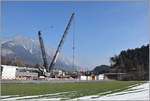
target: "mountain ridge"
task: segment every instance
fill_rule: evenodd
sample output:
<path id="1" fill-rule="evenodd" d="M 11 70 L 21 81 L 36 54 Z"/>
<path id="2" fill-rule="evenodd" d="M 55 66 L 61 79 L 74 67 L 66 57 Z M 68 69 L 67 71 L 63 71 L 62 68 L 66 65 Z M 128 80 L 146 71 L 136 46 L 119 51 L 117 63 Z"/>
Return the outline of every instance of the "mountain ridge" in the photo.
<path id="1" fill-rule="evenodd" d="M 37 41 L 35 38 L 35 40 L 31 38 L 24 36 L 16 36 L 8 40 L 3 40 L 1 43 L 1 49 L 2 53 L 1 55 L 6 57 L 10 57 L 13 58 L 11 57 L 22 59 L 25 63 L 30 64 L 43 64 L 43 60 L 42 59 L 40 45 L 37 38 Z M 73 68 L 72 67 L 72 63 L 68 60 L 61 54 L 60 55 L 57 60 L 55 67 L 56 68 L 67 70 L 71 71 L 75 69 Z M 45 45 L 47 57 L 47 60 L 51 62 L 52 59 L 54 54 L 54 50 L 53 48 L 49 48 L 46 46 Z"/>

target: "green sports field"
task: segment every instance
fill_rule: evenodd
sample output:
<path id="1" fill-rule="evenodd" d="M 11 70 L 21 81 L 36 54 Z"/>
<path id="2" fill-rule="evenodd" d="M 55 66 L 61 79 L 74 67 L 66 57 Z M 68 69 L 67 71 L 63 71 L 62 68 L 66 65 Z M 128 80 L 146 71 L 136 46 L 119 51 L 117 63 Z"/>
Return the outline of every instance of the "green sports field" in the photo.
<path id="1" fill-rule="evenodd" d="M 99 82 L 85 82 L 67 83 L 38 83 L 40 84 L 29 83 L 21 84 L 23 83 L 18 84 L 14 83 L 5 84 L 1 84 L 1 95 L 18 95 L 22 96 L 29 95 L 33 95 L 50 94 L 64 92 L 71 92 L 73 91 L 75 93 L 69 93 L 65 95 L 68 96 L 71 98 L 79 97 L 83 96 L 92 95 L 108 91 L 116 91 L 120 90 L 120 91 L 128 88 L 129 86 L 141 83 L 144 83 L 140 81 L 101 81 Z"/>

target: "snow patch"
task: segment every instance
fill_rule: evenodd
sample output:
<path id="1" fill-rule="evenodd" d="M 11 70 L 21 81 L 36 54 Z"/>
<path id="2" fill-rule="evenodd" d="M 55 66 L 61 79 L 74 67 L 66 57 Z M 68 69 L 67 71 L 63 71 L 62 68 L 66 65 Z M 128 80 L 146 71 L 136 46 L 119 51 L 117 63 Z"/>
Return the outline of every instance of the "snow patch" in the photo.
<path id="1" fill-rule="evenodd" d="M 131 100 L 129 101 L 134 100 L 134 101 L 141 100 L 145 100 L 143 101 L 147 100 L 149 101 L 149 83 L 147 83 L 134 87 L 128 89 L 120 92 L 115 93 L 102 96 L 97 95 L 89 96 L 82 97 L 74 99 L 72 100 L 74 101 L 78 101 L 83 100 L 87 101 L 91 100 L 89 101 L 94 100 L 98 101 L 103 100 L 109 101 L 112 100 L 122 100 L 120 101 L 125 100 Z"/>
<path id="2" fill-rule="evenodd" d="M 32 55 L 32 47 L 29 51 Z"/>
<path id="3" fill-rule="evenodd" d="M 6 56 L 7 55 L 15 53 L 11 50 L 4 48 L 5 49 L 1 49 L 2 56 Z"/>
<path id="4" fill-rule="evenodd" d="M 12 46 L 15 46 L 15 44 L 13 43 L 8 43 Z"/>
<path id="5" fill-rule="evenodd" d="M 23 47 L 26 51 L 27 50 L 26 46 L 23 45 Z"/>

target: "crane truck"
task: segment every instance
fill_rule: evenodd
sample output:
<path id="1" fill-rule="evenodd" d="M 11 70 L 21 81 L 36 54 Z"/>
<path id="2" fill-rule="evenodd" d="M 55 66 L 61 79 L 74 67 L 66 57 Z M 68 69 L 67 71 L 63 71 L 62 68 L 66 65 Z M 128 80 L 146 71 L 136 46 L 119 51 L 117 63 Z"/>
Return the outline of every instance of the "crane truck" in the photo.
<path id="1" fill-rule="evenodd" d="M 52 73 L 52 69 L 53 69 L 59 54 L 60 50 L 61 50 L 64 43 L 66 37 L 68 33 L 68 31 L 70 27 L 74 17 L 75 13 L 72 13 L 72 14 L 68 23 L 64 32 L 64 34 L 63 34 L 59 43 L 56 51 L 49 66 L 48 65 L 46 54 L 44 45 L 43 41 L 40 30 L 38 33 L 40 45 L 41 50 L 42 54 L 43 62 L 43 67 L 40 67 L 39 69 L 42 75 L 46 77 L 50 76 L 54 73 Z"/>

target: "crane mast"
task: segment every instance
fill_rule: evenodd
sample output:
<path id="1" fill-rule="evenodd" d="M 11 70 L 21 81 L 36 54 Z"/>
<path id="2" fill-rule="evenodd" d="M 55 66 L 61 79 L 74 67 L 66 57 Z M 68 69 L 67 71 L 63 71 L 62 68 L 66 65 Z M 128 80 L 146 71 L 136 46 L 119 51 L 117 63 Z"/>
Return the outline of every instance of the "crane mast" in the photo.
<path id="1" fill-rule="evenodd" d="M 76 13 L 72 13 L 72 14 L 66 28 L 62 37 L 56 51 L 51 63 L 49 66 L 48 71 L 49 73 L 53 68 L 53 67 L 55 64 L 58 56 L 63 44 L 67 34 L 68 34 L 68 31 L 70 27 L 75 14 Z"/>
<path id="2" fill-rule="evenodd" d="M 42 54 L 42 56 L 44 64 L 43 65 L 45 70 L 46 68 L 46 72 L 48 72 L 48 62 L 47 61 L 45 49 L 43 41 L 40 30 L 38 33 L 40 45 Z"/>

